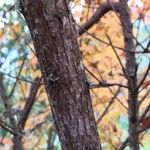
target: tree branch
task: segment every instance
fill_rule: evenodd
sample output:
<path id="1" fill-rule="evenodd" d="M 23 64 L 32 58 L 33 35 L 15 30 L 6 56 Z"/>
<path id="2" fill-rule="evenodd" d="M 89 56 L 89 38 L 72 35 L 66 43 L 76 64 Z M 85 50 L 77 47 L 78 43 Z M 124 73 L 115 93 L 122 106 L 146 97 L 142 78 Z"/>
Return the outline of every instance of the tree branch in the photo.
<path id="1" fill-rule="evenodd" d="M 116 86 L 123 87 L 127 89 L 128 89 L 128 86 L 117 83 L 109 83 L 105 82 L 101 82 L 97 84 L 90 83 L 89 87 L 90 89 L 97 88 L 106 88 L 104 87 L 108 88 L 106 87 Z"/>
<path id="2" fill-rule="evenodd" d="M 95 12 L 86 23 L 81 26 L 81 27 L 83 27 L 78 29 L 79 35 L 81 35 L 86 32 L 84 31 L 87 30 L 90 28 L 102 18 L 100 17 L 102 17 L 109 11 L 113 10 L 110 4 L 106 2 L 106 3 L 101 4 L 97 9 Z M 119 3 L 115 2 L 110 3 L 113 5 L 116 11 L 120 10 L 119 9 Z"/>
<path id="3" fill-rule="evenodd" d="M 18 135 L 18 133 L 10 127 L 10 126 L 0 119 L 0 126 L 5 130 L 14 135 Z"/>
<path id="4" fill-rule="evenodd" d="M 37 78 L 33 81 L 36 82 L 38 82 L 38 84 L 32 84 L 29 95 L 28 97 L 22 113 L 21 116 L 20 122 L 19 123 L 21 126 L 21 128 L 24 128 L 26 122 L 31 111 L 31 109 L 35 101 L 35 98 L 38 90 L 40 86 L 41 80 L 43 78 Z"/>
<path id="5" fill-rule="evenodd" d="M 150 61 L 147 69 L 143 77 L 139 83 L 138 88 L 139 89 L 143 84 L 150 70 Z"/>
<path id="6" fill-rule="evenodd" d="M 109 103 L 101 115 L 97 120 L 97 124 L 101 123 L 100 122 L 108 111 L 111 106 L 116 98 L 120 91 L 120 86 L 114 95 L 110 100 Z"/>

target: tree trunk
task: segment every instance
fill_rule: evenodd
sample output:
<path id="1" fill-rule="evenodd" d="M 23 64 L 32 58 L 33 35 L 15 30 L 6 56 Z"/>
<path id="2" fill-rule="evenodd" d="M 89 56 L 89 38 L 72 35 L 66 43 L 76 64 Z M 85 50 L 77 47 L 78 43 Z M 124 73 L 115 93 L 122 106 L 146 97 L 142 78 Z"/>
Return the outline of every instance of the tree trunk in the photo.
<path id="1" fill-rule="evenodd" d="M 77 36 L 74 22 L 68 7 L 67 1 L 63 0 L 20 0 L 22 12 L 24 16 L 29 27 L 36 51 L 36 54 L 40 65 L 43 78 L 45 86 L 48 96 L 52 111 L 54 121 L 61 143 L 63 150 L 78 150 L 82 149 L 91 150 L 97 150 L 101 149 L 97 130 L 93 112 L 91 102 L 88 86 L 86 80 L 84 69 L 77 41 Z"/>
<path id="2" fill-rule="evenodd" d="M 130 51 L 135 51 L 135 48 L 133 40 L 132 25 L 130 17 L 129 9 L 126 0 L 120 0 L 120 17 L 123 33 L 124 39 L 125 49 L 129 51 L 126 55 L 126 71 L 125 71 L 128 83 L 128 88 L 129 86 L 128 93 L 128 108 L 129 126 L 129 144 L 130 150 L 139 150 L 138 135 L 137 129 L 138 123 L 138 96 L 137 79 L 137 75 L 136 62 L 135 53 L 131 53 Z"/>

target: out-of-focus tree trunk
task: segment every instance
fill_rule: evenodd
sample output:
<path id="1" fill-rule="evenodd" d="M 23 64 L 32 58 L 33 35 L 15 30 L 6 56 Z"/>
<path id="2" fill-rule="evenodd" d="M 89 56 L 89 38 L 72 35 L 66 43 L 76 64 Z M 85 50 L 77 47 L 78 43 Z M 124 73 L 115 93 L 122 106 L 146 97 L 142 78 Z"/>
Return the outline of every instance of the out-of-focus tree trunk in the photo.
<path id="1" fill-rule="evenodd" d="M 13 148 L 15 150 L 23 150 L 22 139 L 22 137 L 19 126 L 18 126 L 16 121 L 14 117 L 14 112 L 13 114 L 12 106 L 10 100 L 6 94 L 3 82 L 3 76 L 4 75 L 0 74 L 0 99 L 4 100 L 3 101 L 4 106 L 6 110 L 6 113 L 10 122 L 10 126 L 12 129 L 12 130 L 16 132 L 13 137 L 13 145 L 14 143 Z"/>
<path id="2" fill-rule="evenodd" d="M 88 86 L 86 79 L 83 65 L 77 41 L 77 34 L 72 16 L 68 7 L 68 1 L 64 0 L 20 0 L 21 5 L 23 14 L 26 20 L 29 27 L 36 51 L 36 54 L 40 65 L 43 78 L 45 86 L 48 96 L 52 111 L 54 122 L 61 142 L 62 150 L 78 150 L 82 149 L 91 150 L 97 150 L 101 149 L 96 124 L 94 117 Z"/>
<path id="3" fill-rule="evenodd" d="M 131 150 L 139 150 L 138 135 L 137 127 L 138 125 L 138 101 L 137 97 L 138 97 L 137 78 L 136 62 L 135 53 L 131 53 L 130 51 L 135 51 L 135 48 L 133 40 L 132 25 L 130 17 L 129 9 L 126 0 L 120 0 L 120 17 L 123 33 L 124 39 L 125 49 L 129 51 L 129 52 L 126 53 L 126 71 L 125 71 L 128 82 L 128 88 L 129 86 L 128 93 L 128 107 L 129 125 L 129 146 Z"/>

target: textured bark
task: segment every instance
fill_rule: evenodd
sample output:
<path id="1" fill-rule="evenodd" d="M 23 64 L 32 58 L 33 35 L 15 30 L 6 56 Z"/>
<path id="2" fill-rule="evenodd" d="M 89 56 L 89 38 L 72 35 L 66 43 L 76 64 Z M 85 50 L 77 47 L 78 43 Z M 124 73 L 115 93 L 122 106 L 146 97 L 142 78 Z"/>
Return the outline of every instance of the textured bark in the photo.
<path id="1" fill-rule="evenodd" d="M 137 127 L 138 125 L 138 95 L 137 80 L 136 63 L 135 54 L 130 52 L 126 54 L 126 75 L 128 82 L 129 89 L 128 90 L 128 107 L 129 125 L 129 146 L 131 150 L 139 150 L 138 135 Z M 132 26 L 130 16 L 129 9 L 127 5 L 127 1 L 125 0 L 120 0 L 120 17 L 123 33 L 124 39 L 125 49 L 131 51 L 135 51 L 134 43 L 133 41 Z"/>
<path id="2" fill-rule="evenodd" d="M 82 149 L 91 150 L 97 150 L 101 149 L 97 130 L 93 112 L 91 102 L 89 91 L 85 76 L 84 69 L 77 41 L 76 31 L 72 16 L 65 0 L 20 0 L 23 14 L 24 15 L 30 30 L 36 51 L 36 54 L 40 65 L 43 78 L 45 86 L 48 96 L 51 107 L 55 125 L 62 145 L 62 150 L 78 150 Z"/>

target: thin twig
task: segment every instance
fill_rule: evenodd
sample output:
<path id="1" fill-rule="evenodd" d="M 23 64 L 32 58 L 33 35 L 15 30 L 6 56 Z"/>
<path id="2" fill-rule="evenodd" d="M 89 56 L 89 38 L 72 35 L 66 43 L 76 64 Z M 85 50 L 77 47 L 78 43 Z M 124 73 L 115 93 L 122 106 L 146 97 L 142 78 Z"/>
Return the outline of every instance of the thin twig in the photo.
<path id="1" fill-rule="evenodd" d="M 122 101 L 116 96 L 116 98 L 123 108 L 124 107 L 127 111 L 127 107 L 122 103 L 124 102 L 120 102 Z M 108 88 L 109 90 L 112 95 L 114 95 L 115 94 L 109 86 Z M 104 81 L 103 77 L 99 71 L 98 72 L 103 82 L 105 82 L 105 79 Z"/>
<path id="2" fill-rule="evenodd" d="M 138 103 L 139 107 L 141 104 L 150 93 L 150 88 L 143 97 L 139 100 L 139 105 Z"/>
<path id="3" fill-rule="evenodd" d="M 123 70 L 124 75 L 128 81 L 128 83 L 130 83 L 130 81 L 126 73 L 125 68 L 122 63 L 120 58 L 113 44 L 112 43 L 112 42 L 109 36 L 106 34 L 107 37 L 109 41 L 110 45 L 112 48 L 119 62 L 121 67 L 122 67 L 122 72 Z M 131 86 L 127 87 L 130 88 L 130 87 Z M 129 85 L 130 85 L 131 84 L 129 84 Z"/>
<path id="4" fill-rule="evenodd" d="M 105 82 L 101 82 L 97 84 L 90 83 L 89 87 L 91 88 L 89 89 L 98 88 L 104 88 L 107 87 L 105 88 L 113 86 L 117 86 L 125 88 L 129 89 L 128 88 L 128 86 L 117 83 L 109 83 Z"/>
<path id="5" fill-rule="evenodd" d="M 85 22 L 87 23 L 85 23 L 81 26 L 83 27 L 78 29 L 79 35 L 83 35 L 81 34 L 85 33 L 85 31 L 92 27 L 95 23 L 96 23 L 108 12 L 112 10 L 112 7 L 106 2 L 101 4 L 90 18 L 90 19 Z M 113 5 L 116 9 L 117 10 L 119 11 L 119 3 L 117 2 L 112 2 Z"/>
<path id="6" fill-rule="evenodd" d="M 149 103 L 145 110 L 142 114 L 139 120 L 139 123 L 142 122 L 142 121 L 149 111 L 150 109 L 150 103 Z"/>
<path id="7" fill-rule="evenodd" d="M 150 70 L 150 61 L 149 64 L 145 73 L 143 77 L 139 83 L 138 88 L 139 89 L 143 84 Z"/>
<path id="8" fill-rule="evenodd" d="M 144 86 L 143 87 L 142 89 L 138 91 L 138 94 L 141 92 L 150 85 L 150 82 Z"/>
<path id="9" fill-rule="evenodd" d="M 22 63 L 21 67 L 18 74 L 16 78 L 16 80 L 10 93 L 8 97 L 9 99 L 13 94 L 18 81 L 18 77 L 19 78 L 24 65 L 26 58 L 26 56 L 25 56 Z"/>
<path id="10" fill-rule="evenodd" d="M 28 97 L 25 105 L 22 112 L 20 122 L 19 120 L 19 124 L 20 124 L 22 129 L 23 129 L 30 113 L 33 105 L 34 104 L 36 95 L 40 86 L 40 85 L 42 78 L 38 78 L 38 76 L 34 81 L 38 83 L 39 84 L 32 84 L 29 95 Z"/>
<path id="11" fill-rule="evenodd" d="M 149 104 L 141 116 L 139 120 L 139 124 L 141 122 L 146 115 L 147 113 L 150 109 L 150 102 Z M 128 136 L 125 141 L 122 143 L 120 148 L 118 149 L 120 150 L 124 150 L 127 145 L 129 141 L 129 140 Z M 145 129 L 138 131 L 138 134 L 142 133 L 144 131 L 148 129 L 146 127 Z"/>
<path id="12" fill-rule="evenodd" d="M 77 26 L 83 29 L 85 33 L 86 33 L 98 41 L 107 45 L 110 45 L 110 43 L 103 40 L 92 34 L 83 28 L 78 24 L 76 23 Z M 116 47 L 118 50 L 122 50 L 123 52 L 136 54 L 141 53 L 143 54 L 144 52 L 142 51 L 131 51 L 127 49 L 122 48 L 115 45 L 113 45 L 115 49 Z M 150 51 L 149 51 L 145 52 L 145 53 L 150 54 Z"/>
<path id="13" fill-rule="evenodd" d="M 139 46 L 140 44 L 140 46 L 144 51 L 145 49 L 142 44 L 138 41 L 136 37 L 135 38 L 133 34 L 132 34 L 124 21 L 122 21 L 123 26 L 125 27 L 128 32 L 136 42 Z M 111 6 L 117 17 L 120 19 L 120 17 L 117 12 L 112 3 L 110 0 L 107 0 L 108 2 Z M 119 13 L 120 13 L 120 12 L 119 11 Z"/>
<path id="14" fill-rule="evenodd" d="M 102 114 L 101 115 L 97 120 L 98 121 L 96 121 L 98 125 L 108 111 L 110 107 L 113 103 L 117 96 L 120 91 L 120 86 L 114 95 L 109 102 L 109 103 L 106 107 Z"/>
<path id="15" fill-rule="evenodd" d="M 11 129 L 11 127 L 3 121 L 0 119 L 0 126 L 5 130 L 14 135 L 17 135 L 18 134 L 15 130 Z"/>
<path id="16" fill-rule="evenodd" d="M 0 74 L 2 74 L 10 77 L 14 79 L 19 80 L 25 82 L 27 82 L 33 84 L 37 84 L 39 83 L 26 79 L 22 78 L 24 77 L 18 78 L 20 77 L 13 76 L 9 74 L 5 73 L 1 71 L 0 70 Z M 41 84 L 43 84 L 42 81 Z"/>
<path id="17" fill-rule="evenodd" d="M 85 69 L 91 76 L 94 77 L 94 79 L 96 79 L 99 83 L 102 83 L 99 78 L 99 79 L 90 70 L 87 69 L 86 66 Z M 120 104 L 127 110 L 127 107 L 120 101 L 120 99 L 116 96 L 116 98 Z M 109 90 L 114 95 L 114 94 L 110 87 L 108 87 Z M 102 76 L 100 75 L 100 76 L 104 83 L 105 82 Z M 100 74 L 100 73 L 99 73 Z"/>

